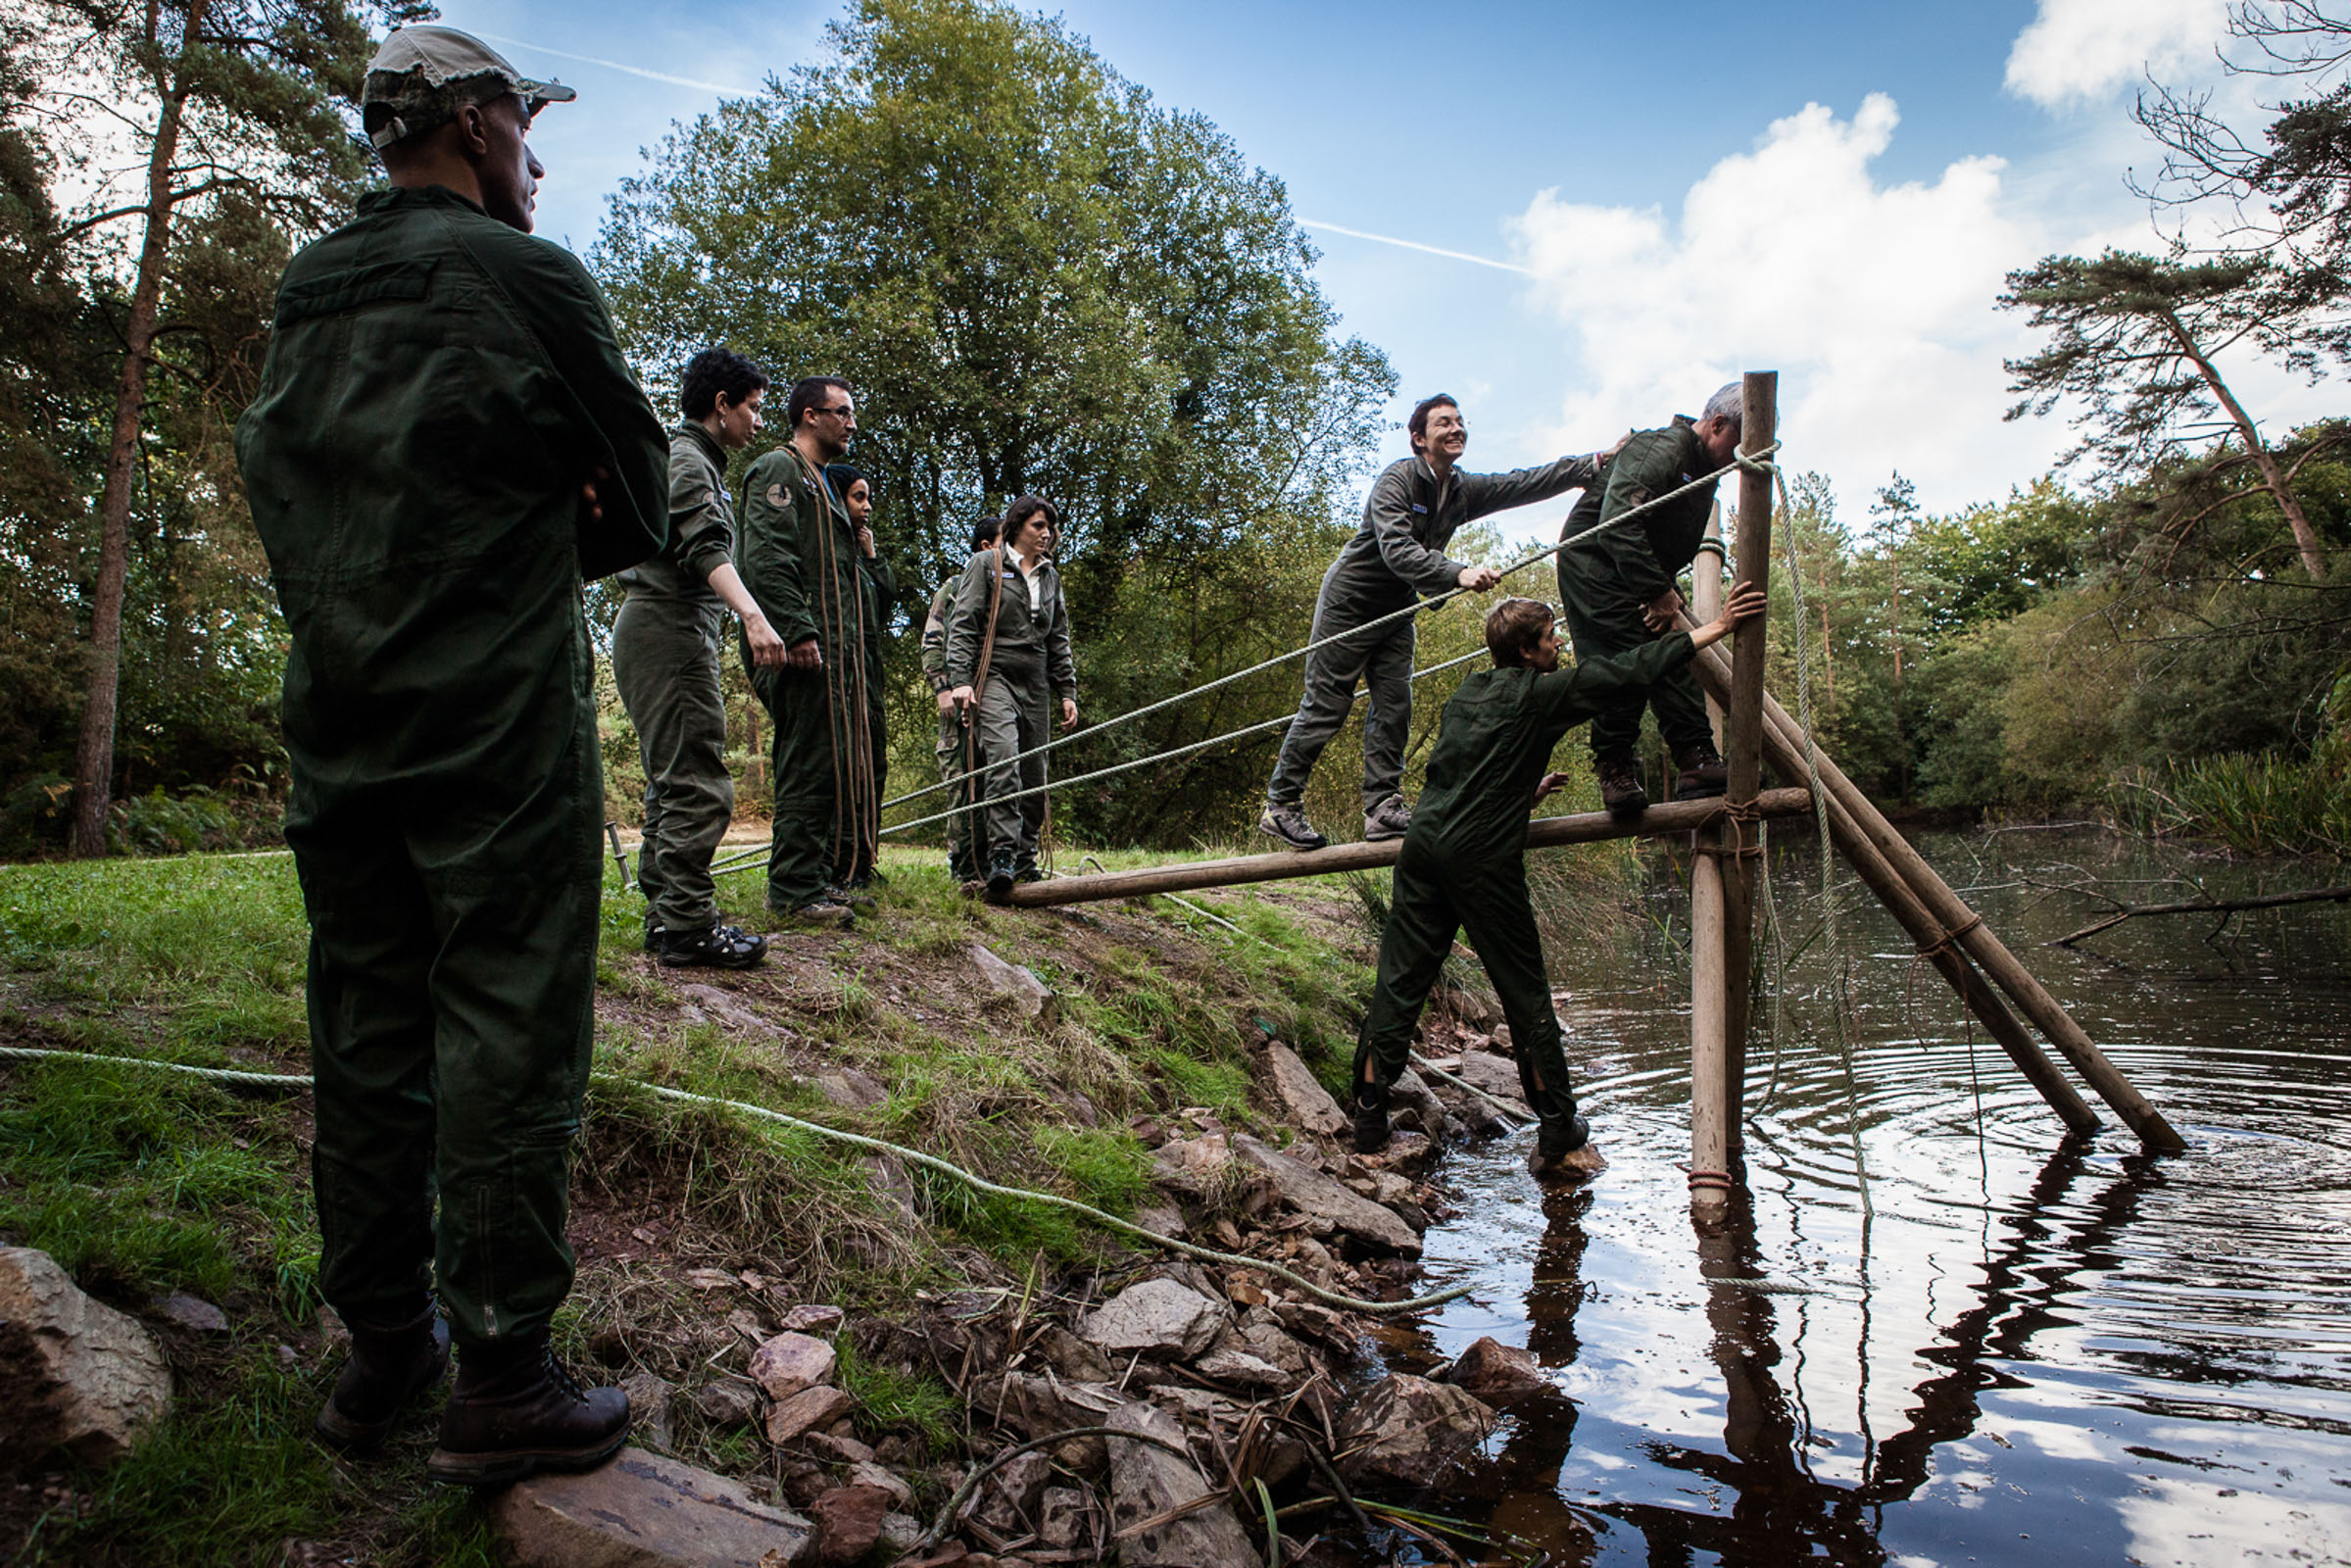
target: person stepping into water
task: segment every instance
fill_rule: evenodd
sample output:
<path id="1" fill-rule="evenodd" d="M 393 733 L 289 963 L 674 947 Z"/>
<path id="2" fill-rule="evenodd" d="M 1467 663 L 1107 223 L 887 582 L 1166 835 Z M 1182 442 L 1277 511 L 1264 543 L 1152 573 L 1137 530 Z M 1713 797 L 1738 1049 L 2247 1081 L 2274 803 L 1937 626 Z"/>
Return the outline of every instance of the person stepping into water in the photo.
<path id="1" fill-rule="evenodd" d="M 1593 658 L 1561 669 L 1562 645 L 1550 607 L 1529 599 L 1507 598 L 1488 615 L 1484 634 L 1495 667 L 1471 674 L 1445 708 L 1419 807 L 1404 837 L 1379 949 L 1376 989 L 1361 1030 L 1351 1077 L 1355 1150 L 1370 1154 L 1388 1145 L 1390 1089 L 1405 1066 L 1414 1029 L 1458 931 L 1468 938 L 1496 992 L 1512 1033 L 1524 1097 L 1540 1117 L 1539 1143 L 1528 1164 L 1538 1175 L 1563 1167 L 1599 1168 L 1569 1083 L 1525 871 L 1525 842 L 1530 808 L 1563 783 L 1565 775 L 1544 772 L 1551 753 L 1570 729 L 1683 669 L 1694 654 L 1765 609 L 1762 591 L 1748 586 L 1736 593 L 1720 617 L 1694 633 L 1674 633 L 1621 655 Z"/>
<path id="2" fill-rule="evenodd" d="M 1713 506 L 1715 485 L 1706 484 L 1608 531 L 1579 544 L 1579 536 L 1646 502 L 1686 486 L 1730 463 L 1740 438 L 1743 409 L 1741 384 L 1732 381 L 1710 397 L 1697 421 L 1677 415 L 1668 426 L 1630 435 L 1609 466 L 1605 485 L 1587 489 L 1563 526 L 1556 569 L 1565 619 L 1578 657 L 1620 654 L 1670 632 L 1684 604 L 1675 582 L 1695 557 Z M 1592 717 L 1591 744 L 1603 804 L 1611 812 L 1636 813 L 1648 805 L 1636 751 L 1644 705 L 1652 709 L 1676 761 L 1675 799 L 1722 795 L 1728 779 L 1694 678 L 1683 667 L 1643 692 L 1633 692 Z"/>
<path id="3" fill-rule="evenodd" d="M 1486 593 L 1500 579 L 1494 570 L 1446 558 L 1445 548 L 1461 526 L 1479 517 L 1596 483 L 1607 457 L 1602 454 L 1563 457 L 1548 465 L 1499 474 L 1459 472 L 1455 466 L 1466 447 L 1466 423 L 1453 397 L 1441 393 L 1417 403 L 1406 426 L 1414 455 L 1392 465 L 1373 482 L 1361 526 L 1327 571 L 1318 594 L 1310 640 L 1319 642 L 1408 608 L 1416 597 L 1457 588 Z M 1376 841 L 1403 837 L 1412 815 L 1400 793 L 1405 746 L 1409 735 L 1415 616 L 1406 615 L 1307 655 L 1299 709 L 1283 741 L 1258 828 L 1296 850 L 1320 850 L 1328 841 L 1303 814 L 1302 798 L 1312 768 L 1350 711 L 1357 678 L 1368 681 L 1369 705 L 1363 730 L 1364 839 Z"/>

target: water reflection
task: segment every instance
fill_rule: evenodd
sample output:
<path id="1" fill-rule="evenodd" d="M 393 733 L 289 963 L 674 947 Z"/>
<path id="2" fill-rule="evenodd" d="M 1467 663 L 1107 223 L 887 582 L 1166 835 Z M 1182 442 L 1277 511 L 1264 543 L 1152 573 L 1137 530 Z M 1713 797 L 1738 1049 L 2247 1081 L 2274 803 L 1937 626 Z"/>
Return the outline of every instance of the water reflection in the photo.
<path id="1" fill-rule="evenodd" d="M 1613 1169 L 1592 1188 L 1543 1193 L 1499 1149 L 1453 1162 L 1465 1217 L 1431 1235 L 1431 1267 L 1486 1287 L 1431 1326 L 1427 1353 L 1452 1355 L 1482 1333 L 1533 1348 L 1554 1386 L 1516 1409 L 1497 1447 L 1494 1525 L 1559 1562 L 2180 1563 L 2351 1561 L 2351 982 L 2339 917 L 2254 922 L 2225 959 L 2152 927 L 2095 957 L 2037 952 L 2031 961 L 2194 1146 L 2184 1160 L 2148 1160 L 2121 1131 L 2073 1142 L 1940 993 L 1909 986 L 1908 955 L 1875 924 L 1855 921 L 1860 1029 L 1852 1097 L 1821 1017 L 1798 1005 L 1750 1070 L 1749 1200 L 1693 1227 L 1678 1163 L 1687 1157 L 1686 1026 L 1667 954 L 1577 955 L 1563 1003 Z M 2015 947 L 2067 929 L 2072 910 L 1988 897 Z M 1799 970 L 1790 991 L 1822 988 Z"/>

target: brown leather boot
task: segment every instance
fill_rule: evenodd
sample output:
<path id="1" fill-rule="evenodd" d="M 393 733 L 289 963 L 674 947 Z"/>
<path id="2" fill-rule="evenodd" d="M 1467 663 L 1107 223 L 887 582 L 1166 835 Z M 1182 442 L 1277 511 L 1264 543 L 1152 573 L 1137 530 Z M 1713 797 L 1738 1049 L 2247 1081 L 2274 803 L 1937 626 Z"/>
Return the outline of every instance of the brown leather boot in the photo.
<path id="1" fill-rule="evenodd" d="M 1710 742 L 1702 741 L 1680 751 L 1676 760 L 1679 770 L 1674 789 L 1674 798 L 1680 800 L 1720 796 L 1727 791 L 1727 762 Z"/>
<path id="2" fill-rule="evenodd" d="M 1644 810 L 1648 803 L 1639 763 L 1631 752 L 1625 751 L 1594 757 L 1594 772 L 1604 808 L 1611 813 L 1632 814 Z"/>
<path id="3" fill-rule="evenodd" d="M 427 1461 L 427 1477 L 440 1483 L 479 1487 L 511 1484 L 542 1471 L 590 1470 L 618 1450 L 628 1435 L 630 1416 L 627 1395 L 617 1388 L 583 1389 L 556 1357 L 544 1336 L 534 1340 L 493 1348 L 468 1348 L 461 1358 L 458 1378 L 442 1418 L 438 1446 Z"/>
<path id="4" fill-rule="evenodd" d="M 389 1327 L 347 1321 L 353 1347 L 333 1389 L 315 1421 L 316 1436 L 332 1446 L 361 1453 L 377 1447 L 393 1428 L 403 1407 L 441 1379 L 449 1363 L 449 1331 L 429 1303 L 418 1316 Z"/>

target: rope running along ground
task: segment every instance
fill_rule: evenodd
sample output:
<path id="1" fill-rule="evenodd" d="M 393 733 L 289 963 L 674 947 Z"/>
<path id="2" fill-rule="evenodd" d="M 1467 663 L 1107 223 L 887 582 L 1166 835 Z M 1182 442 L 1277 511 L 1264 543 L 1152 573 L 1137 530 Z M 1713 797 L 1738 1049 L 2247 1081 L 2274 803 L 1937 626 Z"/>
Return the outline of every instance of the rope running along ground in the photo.
<path id="1" fill-rule="evenodd" d="M 1373 1300 L 1324 1289 L 1288 1268 L 1268 1260 L 1209 1249 L 1159 1234 L 1076 1200 L 1058 1195 L 1000 1185 L 940 1157 L 883 1140 L 812 1122 L 750 1102 L 712 1097 L 599 1071 L 594 1081 L 638 1090 L 672 1102 L 736 1112 L 839 1143 L 898 1157 L 936 1171 L 986 1195 L 1061 1208 L 1104 1228 L 1200 1260 L 1261 1271 L 1279 1278 L 1334 1308 L 1373 1315 L 1392 1315 L 1431 1308 L 1469 1294 L 1474 1286 L 1463 1284 L 1428 1295 L 1391 1301 Z M 0 1046 L 0 1059 L 71 1061 L 159 1070 L 247 1087 L 283 1092 L 314 1087 L 311 1076 L 197 1066 L 150 1058 L 111 1055 L 39 1048 Z"/>

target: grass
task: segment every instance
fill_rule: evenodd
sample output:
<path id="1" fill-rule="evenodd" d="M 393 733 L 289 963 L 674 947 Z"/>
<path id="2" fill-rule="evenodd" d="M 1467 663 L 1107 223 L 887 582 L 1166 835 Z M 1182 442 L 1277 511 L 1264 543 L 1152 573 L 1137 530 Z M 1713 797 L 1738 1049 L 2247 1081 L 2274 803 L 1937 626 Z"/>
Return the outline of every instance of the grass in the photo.
<path id="1" fill-rule="evenodd" d="M 1279 1131 L 1254 1099 L 1250 1042 L 1277 1035 L 1327 1071 L 1344 1059 L 1369 980 L 1358 931 L 1331 913 L 1328 895 L 1235 893 L 1200 898 L 1247 935 L 1216 928 L 1162 901 L 1045 913 L 992 909 L 963 899 L 927 855 L 891 854 L 881 914 L 847 936 L 783 937 L 767 969 L 745 976 L 677 975 L 640 956 L 642 906 L 608 868 L 599 963 L 598 1071 L 752 1103 L 932 1152 L 1006 1184 L 1054 1191 L 1125 1214 L 1148 1193 L 1151 1159 L 1128 1120 L 1203 1106 L 1231 1126 Z M 171 1416 L 135 1456 L 104 1475 L 61 1465 L 69 1504 L 0 1500 L 0 1553 L 20 1562 L 207 1565 L 277 1560 L 281 1541 L 314 1541 L 389 1565 L 493 1561 L 480 1508 L 422 1481 L 430 1423 L 411 1425 L 377 1461 L 352 1464 L 313 1444 L 308 1425 L 339 1361 L 318 1317 L 318 1239 L 308 1181 L 308 1096 L 247 1097 L 199 1080 L 82 1063 L 0 1064 L 0 1241 L 47 1250 L 93 1295 L 148 1322 L 171 1355 L 179 1396 Z M 621 1243 L 592 1254 L 556 1325 L 563 1352 L 613 1377 L 642 1369 L 689 1388 L 748 1349 L 725 1317 L 769 1301 L 838 1301 L 857 1322 L 903 1311 L 913 1293 L 1080 1274 L 1133 1255 L 1063 1210 L 979 1195 L 918 1166 L 896 1192 L 853 1149 L 733 1112 L 679 1104 L 604 1077 L 589 1092 L 574 1187 L 574 1231 Z M 289 858 L 224 857 L 0 867 L 0 1041 L 210 1064 L 304 1070 L 306 927 Z M 843 1335 L 841 1374 L 869 1441 L 895 1432 L 934 1455 L 955 1444 L 961 1414 L 944 1383 Z M 974 941 L 1044 975 L 1061 997 L 1059 1023 L 1043 1028 L 987 992 L 964 953 Z M 677 1428 L 680 1456 L 740 1476 L 771 1473 L 774 1457 L 757 1437 L 707 1431 L 689 1411 Z M 231 1332 L 205 1337 L 162 1319 L 155 1303 L 176 1291 L 221 1305 Z M 885 1091 L 874 1104 L 833 1104 L 815 1083 L 842 1071 L 865 1074 Z M 773 1027 L 759 1030 L 689 1004 L 686 986 L 710 983 Z M 720 882 L 727 917 L 762 924 L 758 872 Z M 696 1286 L 693 1269 L 764 1279 L 767 1291 Z M 1124 853 L 1111 865 L 1180 858 Z"/>
<path id="2" fill-rule="evenodd" d="M 2142 769 L 2118 777 L 2110 787 L 2110 804 L 2125 830 L 2158 838 L 2183 835 L 2217 840 L 2241 854 L 2335 857 L 2351 856 L 2351 777 L 2336 759 L 2294 760 L 2260 754 L 2238 754 L 2177 761 L 2161 771 Z"/>

